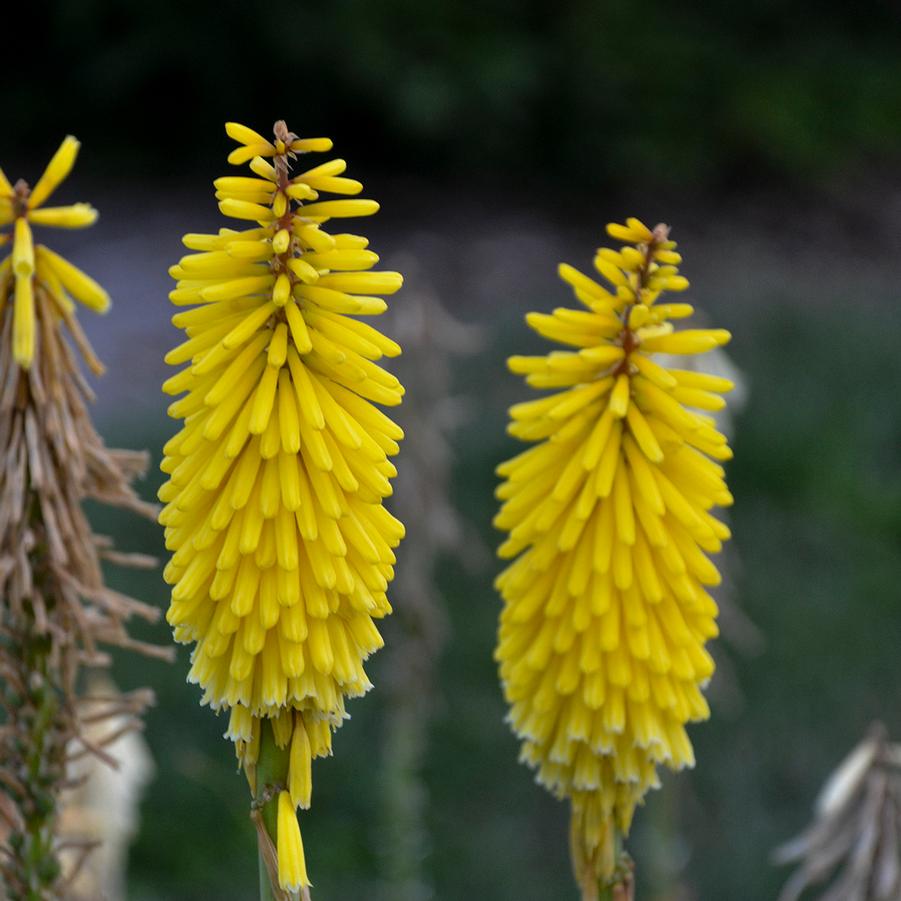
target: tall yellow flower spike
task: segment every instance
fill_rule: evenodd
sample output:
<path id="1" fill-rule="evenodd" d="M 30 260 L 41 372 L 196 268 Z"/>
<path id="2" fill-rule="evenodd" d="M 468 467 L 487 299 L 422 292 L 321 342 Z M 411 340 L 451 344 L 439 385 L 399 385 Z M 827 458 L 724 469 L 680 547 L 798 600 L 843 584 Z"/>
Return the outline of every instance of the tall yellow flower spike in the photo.
<path id="1" fill-rule="evenodd" d="M 636 803 L 657 783 L 657 763 L 676 769 L 693 765 L 693 750 L 683 726 L 710 714 L 701 689 L 713 673 L 713 662 L 703 644 L 716 633 L 717 606 L 704 587 L 718 584 L 721 576 L 706 555 L 719 551 L 731 532 L 708 511 L 733 503 L 719 462 L 731 459 L 731 450 L 708 414 L 725 406 L 721 395 L 733 386 L 724 378 L 661 366 L 656 354 L 699 354 L 726 343 L 731 335 L 722 329 L 674 330 L 672 322 L 692 315 L 690 304 L 659 302 L 660 295 L 689 287 L 676 268 L 681 259 L 663 224 L 651 230 L 634 218 L 624 224 L 607 225 L 609 235 L 629 246 L 598 250 L 594 266 L 612 288 L 608 289 L 564 263 L 558 270 L 586 310 L 559 308 L 549 315 L 530 312 L 526 322 L 542 336 L 573 348 L 535 357 L 511 356 L 508 367 L 534 388 L 564 390 L 511 408 L 510 435 L 538 444 L 497 468 L 504 481 L 496 493 L 503 503 L 494 525 L 510 533 L 498 554 L 515 560 L 496 580 L 504 601 L 496 655 L 514 729 L 523 741 L 521 759 L 537 769 L 538 780 L 572 805 L 572 852 L 577 881 L 594 889 L 614 876 L 618 838 L 628 832 Z"/>
<path id="2" fill-rule="evenodd" d="M 363 695 L 371 686 L 362 662 L 383 643 L 373 621 L 391 612 L 386 592 L 404 528 L 382 505 L 396 470 L 388 458 L 397 453 L 402 430 L 372 404 L 399 405 L 404 388 L 373 361 L 400 354 L 400 346 L 354 316 L 377 315 L 388 306 L 379 296 L 395 293 L 403 283 L 400 273 L 368 271 L 379 261 L 363 236 L 327 233 L 322 227 L 329 219 L 375 214 L 378 204 L 362 199 L 319 200 L 320 191 L 355 196 L 363 185 L 343 176 L 345 161 L 333 160 L 292 176 L 291 167 L 300 154 L 330 150 L 329 138 L 300 139 L 278 121 L 272 142 L 241 124 L 227 123 L 226 132 L 240 144 L 228 157 L 231 164 L 249 163 L 254 177 L 225 177 L 214 181 L 221 213 L 253 224 L 245 230 L 221 229 L 217 235 L 186 234 L 184 244 L 193 251 L 169 271 L 178 282 L 170 297 L 175 305 L 195 307 L 172 318 L 188 339 L 165 357 L 170 365 L 188 364 L 164 384 L 164 392 L 187 395 L 170 405 L 170 415 L 185 422 L 180 432 L 166 444 L 163 468 L 170 478 L 160 491 L 167 546 L 174 553 L 164 575 L 173 588 L 168 618 L 178 642 L 195 642 L 189 679 L 203 686 L 203 703 L 231 710 L 228 731 L 255 791 L 269 734 L 285 765 L 270 794 L 278 800 L 278 882 L 289 893 L 308 885 L 299 830 L 286 828 L 287 812 L 311 805 L 311 759 L 331 753 L 331 732 L 345 719 L 345 698 Z"/>
<path id="3" fill-rule="evenodd" d="M 71 319 L 74 298 L 96 312 L 105 313 L 111 304 L 105 290 L 79 269 L 44 246 L 33 242 L 32 225 L 74 229 L 92 225 L 97 219 L 97 210 L 83 202 L 60 207 L 42 207 L 51 195 L 68 176 L 76 160 L 80 144 L 74 137 L 67 135 L 33 189 L 21 180 L 13 186 L 0 168 L 0 228 L 11 225 L 12 233 L 0 234 L 0 247 L 12 241 L 12 254 L 0 263 L 0 296 L 5 304 L 11 281 L 13 288 L 13 358 L 20 367 L 29 369 L 34 359 L 36 338 L 35 289 L 45 290 L 61 316 Z"/>

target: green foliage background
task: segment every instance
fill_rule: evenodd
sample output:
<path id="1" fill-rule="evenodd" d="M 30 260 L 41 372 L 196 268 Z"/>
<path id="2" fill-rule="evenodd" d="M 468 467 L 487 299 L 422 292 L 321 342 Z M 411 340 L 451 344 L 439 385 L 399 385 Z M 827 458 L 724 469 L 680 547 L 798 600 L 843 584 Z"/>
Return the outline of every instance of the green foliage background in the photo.
<path id="1" fill-rule="evenodd" d="M 604 0 L 564 0 L 551 6 L 537 0 L 378 0 L 338 0 L 325 4 L 296 0 L 265 4 L 235 0 L 80 0 L 51 0 L 15 12 L 4 53 L 7 72 L 16 73 L 3 87 L 5 121 L 14 124 L 17 148 L 44 139 L 51 113 L 54 132 L 66 127 L 97 148 L 107 163 L 170 171 L 172 153 L 189 169 L 206 163 L 224 119 L 264 121 L 284 115 L 288 96 L 301 99 L 305 123 L 327 123 L 348 153 L 404 172 L 438 174 L 467 182 L 504 172 L 526 178 L 541 192 L 549 179 L 596 185 L 627 177 L 658 183 L 715 185 L 779 176 L 812 182 L 853 162 L 893 160 L 901 145 L 901 55 L 897 54 L 901 10 L 887 0 L 860 7 L 838 0 L 757 0 L 747 3 Z"/>

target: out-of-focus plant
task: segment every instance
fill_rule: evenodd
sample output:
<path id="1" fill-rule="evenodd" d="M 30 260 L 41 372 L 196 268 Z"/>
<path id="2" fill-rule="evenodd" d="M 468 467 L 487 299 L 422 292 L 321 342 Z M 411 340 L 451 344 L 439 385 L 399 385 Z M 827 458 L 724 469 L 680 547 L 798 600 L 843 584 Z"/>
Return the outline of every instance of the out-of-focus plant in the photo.
<path id="1" fill-rule="evenodd" d="M 195 643 L 189 680 L 201 684 L 204 703 L 230 713 L 228 731 L 251 786 L 261 857 L 261 893 L 264 897 L 306 895 L 310 887 L 296 811 L 311 804 L 311 760 L 331 753 L 332 733 L 346 717 L 345 699 L 363 695 L 371 686 L 362 664 L 383 642 L 373 621 L 391 612 L 386 592 L 404 528 L 382 505 L 397 471 L 388 458 L 398 452 L 403 431 L 373 404 L 398 405 L 404 392 L 398 380 L 374 361 L 400 354 L 400 346 L 354 316 L 380 315 L 388 306 L 382 298 L 402 286 L 399 272 L 368 271 L 379 261 L 363 236 L 327 233 L 320 226 L 332 219 L 372 215 L 379 204 L 365 199 L 319 200 L 320 192 L 357 195 L 362 183 L 342 176 L 347 164 L 338 159 L 292 174 L 298 156 L 331 149 L 329 138 L 301 139 L 279 121 L 271 141 L 241 124 L 229 123 L 225 130 L 240 145 L 228 156 L 232 164 L 249 163 L 252 176 L 216 179 L 216 195 L 223 215 L 250 224 L 244 231 L 224 227 L 215 235 L 187 234 L 183 243 L 193 251 L 169 271 L 179 284 L 169 296 L 175 305 L 194 307 L 172 317 L 187 339 L 165 357 L 168 364 L 186 366 L 163 385 L 166 393 L 186 395 L 169 406 L 170 416 L 185 420 L 181 431 L 167 443 L 162 468 L 170 477 L 161 490 L 167 548 L 174 553 L 164 575 L 173 588 L 168 617 L 177 641 Z"/>
<path id="2" fill-rule="evenodd" d="M 711 590 L 719 609 L 718 622 L 722 638 L 711 650 L 717 667 L 708 693 L 712 709 L 718 713 L 735 715 L 744 704 L 744 695 L 735 671 L 735 655 L 750 657 L 761 653 L 765 643 L 763 635 L 741 606 L 736 591 L 736 580 L 742 570 L 739 549 L 734 545 L 725 547 L 719 567 L 723 577 L 722 583 Z M 679 828 L 682 810 L 692 791 L 689 781 L 670 782 L 664 790 L 668 796 L 657 802 L 651 814 L 644 822 L 645 832 L 643 873 L 658 890 L 657 901 L 674 901 L 691 895 L 684 883 L 685 873 L 693 848 Z M 733 384 L 728 407 L 713 412 L 719 431 L 731 440 L 735 430 L 735 417 L 746 405 L 750 389 L 747 377 L 735 364 L 725 348 L 717 348 L 703 355 L 684 358 L 681 364 L 687 370 L 707 373 L 727 379 Z M 667 368 L 680 365 L 680 360 L 674 356 L 661 355 L 657 362 Z"/>
<path id="3" fill-rule="evenodd" d="M 400 412 L 399 423 L 406 426 L 405 461 L 391 506 L 402 521 L 417 524 L 407 536 L 394 592 L 399 601 L 392 625 L 393 650 L 384 669 L 388 695 L 382 757 L 382 814 L 379 844 L 383 860 L 384 897 L 393 901 L 422 901 L 437 896 L 424 867 L 431 845 L 427 820 L 428 793 L 421 772 L 427 749 L 430 722 L 438 703 L 434 674 L 447 632 L 445 605 L 436 584 L 436 568 L 440 558 L 452 553 L 465 562 L 474 560 L 477 550 L 454 505 L 451 485 L 453 462 L 451 435 L 468 414 L 466 399 L 453 396 L 453 374 L 459 357 L 474 354 L 482 345 L 479 329 L 457 321 L 442 304 L 414 259 L 403 261 L 408 280 L 402 314 L 395 313 L 393 332 L 405 349 L 395 371 L 417 388 Z"/>
<path id="4" fill-rule="evenodd" d="M 66 901 L 123 901 L 127 897 L 126 876 L 129 846 L 138 831 L 140 802 L 145 788 L 154 774 L 154 765 L 145 739 L 132 725 L 134 716 L 147 701 L 145 692 L 121 693 L 108 677 L 97 673 L 91 675 L 79 702 L 79 711 L 87 740 L 101 741 L 116 763 L 115 768 L 93 754 L 74 754 L 66 774 L 73 786 L 64 796 L 59 815 L 59 834 L 64 842 L 70 837 L 93 842 L 97 847 L 85 859 L 63 859 L 63 874 L 67 881 Z"/>
<path id="5" fill-rule="evenodd" d="M 901 896 L 901 744 L 890 743 L 884 726 L 876 723 L 863 741 L 854 748 L 829 778 L 816 801 L 814 821 L 807 831 L 774 851 L 774 862 L 798 864 L 798 868 L 783 889 L 778 901 L 798 901 L 807 890 L 823 889 L 818 901 L 897 901 Z"/>
<path id="6" fill-rule="evenodd" d="M 503 504 L 494 524 L 510 533 L 499 554 L 515 560 L 496 580 L 504 600 L 497 655 L 513 728 L 523 740 L 521 758 L 537 769 L 538 780 L 572 805 L 571 848 L 575 875 L 584 899 L 631 896 L 634 878 L 620 846 L 629 830 L 635 807 L 658 781 L 657 764 L 679 769 L 695 762 L 684 724 L 708 717 L 709 708 L 701 691 L 715 668 L 703 644 L 716 634 L 717 604 L 704 588 L 719 584 L 720 574 L 706 555 L 719 551 L 731 532 L 708 511 L 732 503 L 719 462 L 732 458 L 726 439 L 709 414 L 725 406 L 720 394 L 733 388 L 728 379 L 685 369 L 663 368 L 656 359 L 659 354 L 696 355 L 728 342 L 729 332 L 713 329 L 674 329 L 673 323 L 694 313 L 689 303 L 659 302 L 662 294 L 689 287 L 677 269 L 681 259 L 665 225 L 652 230 L 634 218 L 608 227 L 609 235 L 625 244 L 620 250 L 600 249 L 594 263 L 610 290 L 564 264 L 559 271 L 585 309 L 528 314 L 528 324 L 545 337 L 573 348 L 533 357 L 511 356 L 508 365 L 534 388 L 564 390 L 511 408 L 510 434 L 536 445 L 497 468 L 504 481 L 497 493 Z"/>
<path id="7" fill-rule="evenodd" d="M 12 243 L 11 254 L 0 263 L 0 599 L 0 676 L 3 723 L 0 727 L 0 812 L 9 829 L 0 864 L 8 898 L 35 901 L 66 896 L 67 886 L 59 856 L 66 849 L 77 858 L 65 875 L 72 875 L 93 841 L 57 834 L 60 794 L 70 783 L 72 759 L 91 753 L 115 766 L 105 747 L 125 731 L 139 727 L 141 711 L 152 699 L 150 692 L 137 692 L 92 710 L 77 694 L 78 676 L 83 666 L 105 666 L 110 661 L 97 647 L 104 643 L 169 658 L 171 652 L 135 641 L 126 632 L 125 623 L 133 614 L 153 622 L 159 612 L 104 585 L 101 561 L 140 566 L 154 563 L 143 556 L 117 553 L 108 538 L 93 534 L 81 502 L 92 499 L 154 517 L 155 508 L 140 501 L 130 484 L 146 468 L 146 454 L 106 449 L 86 410 L 93 393 L 83 377 L 73 345 L 94 375 L 104 371 L 75 319 L 75 300 L 100 313 L 110 306 L 106 292 L 92 279 L 44 245 L 34 245 L 32 227 L 81 228 L 94 222 L 98 213 L 86 203 L 47 208 L 46 202 L 72 169 L 80 144 L 68 136 L 33 189 L 21 180 L 12 186 L 0 169 L 0 230 L 0 245 Z"/>

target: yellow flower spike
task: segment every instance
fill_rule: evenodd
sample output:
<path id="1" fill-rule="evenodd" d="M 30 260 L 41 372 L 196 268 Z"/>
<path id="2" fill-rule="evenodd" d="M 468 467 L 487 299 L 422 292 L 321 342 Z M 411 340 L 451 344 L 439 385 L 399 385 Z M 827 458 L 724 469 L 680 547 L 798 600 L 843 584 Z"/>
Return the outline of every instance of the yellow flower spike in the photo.
<path id="1" fill-rule="evenodd" d="M 72 315 L 73 305 L 68 293 L 96 312 L 105 312 L 109 305 L 109 297 L 99 285 L 74 266 L 42 245 L 35 245 L 31 227 L 83 228 L 96 222 L 97 212 L 89 204 L 81 203 L 55 208 L 39 208 L 70 173 L 78 153 L 79 142 L 71 136 L 64 140 L 32 191 L 23 181 L 13 186 L 0 170 L 0 226 L 12 224 L 12 233 L 0 234 L 0 247 L 12 243 L 12 254 L 0 263 L 0 273 L 8 273 L 0 279 L 0 310 L 12 299 L 14 309 L 13 332 L 14 360 L 22 368 L 30 368 L 34 358 L 38 309 L 43 303 L 48 305 L 47 314 L 55 318 Z M 100 367 L 99 361 L 93 360 L 94 368 Z M 13 284 L 13 298 L 8 297 Z"/>
<path id="2" fill-rule="evenodd" d="M 496 656 L 513 727 L 523 742 L 521 758 L 537 770 L 539 781 L 572 806 L 571 841 L 575 877 L 591 897 L 614 876 L 618 840 L 627 834 L 635 807 L 658 782 L 656 767 L 661 762 L 674 769 L 693 765 L 693 753 L 684 725 L 709 716 L 701 690 L 714 669 L 703 643 L 716 633 L 716 605 L 704 589 L 720 580 L 709 556 L 730 533 L 709 511 L 732 502 L 718 460 L 729 459 L 731 450 L 704 411 L 720 409 L 729 380 L 662 366 L 656 354 L 700 354 L 728 341 L 729 333 L 714 329 L 674 329 L 671 322 L 692 314 L 690 304 L 655 303 L 660 292 L 684 290 L 688 283 L 676 270 L 680 259 L 664 225 L 652 230 L 636 219 L 607 226 L 608 235 L 631 246 L 596 254 L 595 266 L 617 295 L 565 264 L 559 271 L 585 309 L 528 314 L 527 323 L 543 336 L 567 347 L 540 357 L 511 357 L 508 366 L 533 386 L 557 392 L 511 408 L 510 433 L 534 446 L 498 467 L 500 509 L 494 524 L 510 534 L 498 554 L 512 561 L 496 580 L 503 602 Z"/>
<path id="3" fill-rule="evenodd" d="M 169 480 L 160 490 L 167 547 L 173 555 L 165 574 L 173 593 L 167 617 L 177 640 L 195 643 L 190 678 L 204 690 L 203 703 L 230 712 L 228 729 L 278 851 L 279 883 L 290 892 L 308 884 L 295 808 L 311 804 L 313 758 L 331 753 L 332 732 L 346 719 L 346 699 L 364 694 L 371 686 L 362 664 L 383 643 L 373 621 L 391 612 L 385 594 L 404 529 L 382 507 L 395 471 L 390 461 L 404 433 L 373 404 L 399 404 L 404 388 L 375 361 L 401 352 L 397 344 L 355 317 L 380 314 L 403 281 L 399 273 L 371 271 L 378 259 L 362 237 L 326 232 L 330 218 L 371 215 L 379 206 L 371 200 L 319 200 L 318 192 L 355 193 L 358 183 L 336 178 L 346 165 L 326 164 L 301 175 L 316 186 L 291 180 L 295 154 L 330 149 L 331 141 L 299 138 L 279 122 L 273 142 L 234 122 L 225 128 L 242 146 L 228 160 L 248 163 L 254 176 L 215 179 L 216 197 L 223 214 L 248 222 L 212 235 L 186 234 L 188 253 L 170 270 L 177 283 L 170 299 L 186 309 L 172 318 L 187 338 L 165 358 L 181 370 L 164 384 L 165 393 L 183 395 L 170 406 L 170 415 L 185 421 L 179 434 L 166 445 L 162 467 Z M 277 837 L 273 830 L 275 798 L 279 800 Z"/>
<path id="4" fill-rule="evenodd" d="M 75 163 L 80 147 L 80 142 L 72 136 L 67 136 L 63 141 L 32 191 L 28 199 L 28 208 L 33 210 L 42 205 L 69 175 Z"/>

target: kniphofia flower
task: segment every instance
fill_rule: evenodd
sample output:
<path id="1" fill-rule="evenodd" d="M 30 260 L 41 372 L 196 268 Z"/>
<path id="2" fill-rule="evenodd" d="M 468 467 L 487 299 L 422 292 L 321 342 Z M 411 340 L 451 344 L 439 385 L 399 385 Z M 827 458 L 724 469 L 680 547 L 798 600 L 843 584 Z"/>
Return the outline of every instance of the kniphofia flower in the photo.
<path id="1" fill-rule="evenodd" d="M 245 227 L 185 236 L 184 243 L 192 252 L 169 271 L 179 282 L 170 296 L 176 306 L 193 307 L 172 317 L 187 337 L 165 360 L 185 367 L 164 384 L 166 393 L 186 395 L 171 405 L 169 414 L 185 423 L 165 447 L 162 521 L 172 558 L 165 575 L 173 588 L 168 617 L 178 641 L 195 643 L 189 679 L 203 687 L 203 702 L 230 713 L 228 730 L 258 798 L 278 795 L 277 828 L 278 876 L 281 889 L 293 892 L 308 885 L 295 809 L 311 805 L 311 759 L 331 753 L 331 735 L 346 716 L 345 699 L 364 694 L 371 686 L 362 664 L 383 642 L 373 621 L 391 612 L 386 593 L 404 527 L 382 506 L 396 471 L 389 458 L 397 452 L 402 430 L 374 405 L 400 404 L 404 388 L 375 361 L 400 354 L 399 345 L 356 317 L 381 314 L 387 306 L 382 298 L 402 286 L 399 272 L 370 271 L 379 259 L 363 236 L 325 231 L 328 220 L 375 214 L 378 204 L 366 199 L 321 200 L 319 194 L 358 195 L 363 185 L 342 175 L 346 164 L 339 158 L 293 173 L 299 156 L 332 148 L 329 138 L 300 139 L 278 121 L 272 141 L 235 122 L 225 128 L 239 146 L 228 156 L 232 164 L 250 163 L 252 177 L 223 177 L 214 182 L 221 212 Z M 271 733 L 276 751 L 284 750 L 284 773 L 258 781 L 261 746 Z"/>
<path id="2" fill-rule="evenodd" d="M 651 230 L 636 219 L 606 229 L 624 247 L 598 250 L 594 266 L 609 288 L 564 264 L 558 271 L 584 308 L 529 314 L 526 322 L 542 336 L 568 347 L 542 356 L 512 356 L 508 367 L 536 389 L 556 389 L 548 396 L 512 406 L 509 434 L 536 445 L 497 468 L 504 481 L 496 493 L 503 503 L 494 524 L 510 534 L 499 550 L 501 558 L 516 558 L 496 580 L 504 601 L 496 654 L 513 727 L 522 740 L 522 759 L 536 769 L 539 781 L 572 805 L 572 852 L 577 878 L 584 887 L 612 878 L 617 834 L 627 834 L 636 804 L 658 783 L 657 764 L 677 769 L 694 764 L 693 752 L 684 724 L 709 716 L 702 688 L 714 670 L 704 643 L 716 633 L 716 604 L 704 587 L 718 584 L 719 574 L 707 555 L 719 551 L 730 530 L 709 511 L 732 502 L 720 463 L 732 454 L 709 413 L 722 407 L 729 380 L 693 371 L 661 367 L 654 356 L 699 354 L 728 342 L 729 332 L 713 329 L 674 329 L 674 323 L 693 314 L 691 305 L 660 299 L 665 293 L 683 291 L 689 284 L 676 270 L 681 259 L 664 225 Z"/>
<path id="3" fill-rule="evenodd" d="M 143 556 L 117 553 L 108 538 L 94 534 L 81 504 L 88 499 L 126 508 L 153 518 L 157 508 L 139 500 L 130 484 L 146 467 L 146 454 L 108 449 L 94 428 L 87 407 L 94 396 L 83 374 L 81 361 L 96 375 L 104 371 L 75 318 L 75 299 L 95 311 L 105 311 L 109 304 L 106 292 L 84 273 L 45 246 L 33 243 L 32 226 L 81 227 L 91 224 L 98 214 L 87 204 L 48 208 L 43 205 L 72 169 L 80 144 L 68 136 L 32 190 L 23 180 L 12 185 L 0 169 L 0 247 L 11 244 L 11 253 L 0 262 L 0 709 L 0 759 L 4 784 L 0 804 L 5 833 L 0 868 L 5 895 L 11 900 L 69 897 L 71 886 L 58 858 L 64 849 L 75 858 L 69 869 L 76 871 L 95 842 L 80 829 L 61 834 L 58 799 L 64 787 L 74 785 L 71 764 L 91 752 L 106 766 L 111 758 L 100 749 L 130 729 L 140 727 L 140 713 L 153 700 L 150 692 L 83 694 L 79 677 L 83 665 L 108 666 L 109 658 L 97 649 L 103 642 L 168 658 L 170 651 L 145 645 L 128 636 L 125 622 L 135 614 L 153 622 L 160 612 L 104 585 L 103 561 L 137 565 L 154 565 Z"/>

